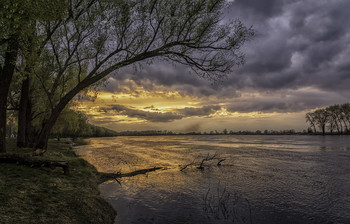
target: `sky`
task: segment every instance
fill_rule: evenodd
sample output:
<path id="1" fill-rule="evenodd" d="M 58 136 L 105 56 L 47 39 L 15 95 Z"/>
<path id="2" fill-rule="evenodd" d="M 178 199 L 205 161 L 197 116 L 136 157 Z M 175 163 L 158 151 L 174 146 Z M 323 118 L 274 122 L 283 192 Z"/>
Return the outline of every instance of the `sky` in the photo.
<path id="1" fill-rule="evenodd" d="M 97 96 L 90 96 L 95 100 L 83 100 L 78 104 L 77 109 L 87 114 L 91 123 L 118 131 L 135 130 L 165 130 L 179 132 L 222 130 L 285 130 L 292 129 L 299 131 L 306 130 L 305 113 L 321 107 L 350 102 L 350 0 L 233 0 L 223 14 L 224 20 L 239 19 L 247 26 L 252 26 L 255 31 L 255 37 L 243 46 L 242 51 L 245 55 L 245 65 L 236 68 L 220 83 L 212 83 L 189 72 L 187 67 L 180 65 L 170 65 L 163 62 L 157 62 L 137 70 L 129 69 L 122 70 L 108 78 L 107 82 L 100 88 Z"/>

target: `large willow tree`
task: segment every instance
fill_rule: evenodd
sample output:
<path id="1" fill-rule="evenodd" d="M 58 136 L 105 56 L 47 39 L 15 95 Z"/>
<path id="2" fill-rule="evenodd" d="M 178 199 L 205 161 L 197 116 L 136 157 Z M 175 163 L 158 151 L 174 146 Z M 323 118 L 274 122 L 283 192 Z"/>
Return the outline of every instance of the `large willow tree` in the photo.
<path id="1" fill-rule="evenodd" d="M 38 63 L 33 71 L 34 76 L 41 85 L 38 87 L 45 97 L 48 108 L 42 120 L 41 130 L 36 139 L 36 148 L 46 149 L 50 132 L 61 112 L 72 99 L 81 91 L 99 82 L 111 74 L 117 75 L 121 68 L 160 59 L 189 66 L 197 75 L 210 79 L 219 79 L 226 75 L 234 66 L 242 64 L 245 60 L 239 50 L 244 42 L 248 40 L 253 34 L 252 30 L 246 27 L 239 21 L 229 21 L 223 20 L 223 11 L 227 4 L 225 0 L 67 0 L 65 17 L 54 21 L 38 21 L 36 25 L 37 29 L 37 36 L 47 36 L 48 40 L 43 49 L 40 50 Z"/>

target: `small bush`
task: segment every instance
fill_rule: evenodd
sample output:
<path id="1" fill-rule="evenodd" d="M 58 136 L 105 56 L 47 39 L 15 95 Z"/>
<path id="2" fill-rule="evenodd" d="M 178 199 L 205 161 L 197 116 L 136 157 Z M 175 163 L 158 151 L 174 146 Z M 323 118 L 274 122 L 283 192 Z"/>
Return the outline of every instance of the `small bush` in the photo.
<path id="1" fill-rule="evenodd" d="M 75 145 L 79 145 L 77 146 L 82 145 L 89 145 L 90 143 L 90 141 L 86 139 L 80 138 L 78 138 L 74 140 Z"/>

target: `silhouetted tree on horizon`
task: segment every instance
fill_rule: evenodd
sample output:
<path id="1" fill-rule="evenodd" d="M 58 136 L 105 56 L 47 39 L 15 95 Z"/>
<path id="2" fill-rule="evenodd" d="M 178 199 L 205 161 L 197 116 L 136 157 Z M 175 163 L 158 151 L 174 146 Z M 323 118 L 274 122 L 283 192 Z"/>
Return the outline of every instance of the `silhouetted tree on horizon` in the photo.
<path id="1" fill-rule="evenodd" d="M 308 112 L 306 115 L 306 121 L 310 126 L 313 130 L 314 133 L 317 133 L 317 126 L 323 135 L 328 131 L 333 134 L 335 130 L 338 134 L 350 134 L 349 126 L 350 128 L 350 103 L 345 103 L 347 104 L 329 106 L 325 108 L 317 109 L 312 112 Z"/>

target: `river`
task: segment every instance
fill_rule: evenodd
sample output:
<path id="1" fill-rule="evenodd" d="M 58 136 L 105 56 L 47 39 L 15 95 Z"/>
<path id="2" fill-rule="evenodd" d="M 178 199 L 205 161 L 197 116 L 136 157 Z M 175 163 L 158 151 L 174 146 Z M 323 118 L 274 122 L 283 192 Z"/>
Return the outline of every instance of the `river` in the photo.
<path id="1" fill-rule="evenodd" d="M 117 181 L 108 181 L 100 185 L 101 194 L 117 211 L 116 223 L 246 223 L 272 224 L 276 223 L 318 223 L 350 223 L 350 136 L 272 136 L 202 135 L 200 136 L 158 136 L 134 137 L 93 138 L 90 145 L 77 147 L 78 154 L 95 166 L 101 172 L 126 173 L 141 169 L 156 167 L 165 167 L 163 169 L 132 177 L 121 178 Z M 203 169 L 198 169 L 199 163 L 205 158 L 214 157 L 216 158 L 203 162 Z M 220 167 L 216 163 L 223 158 Z M 192 164 L 181 171 L 187 164 Z"/>

